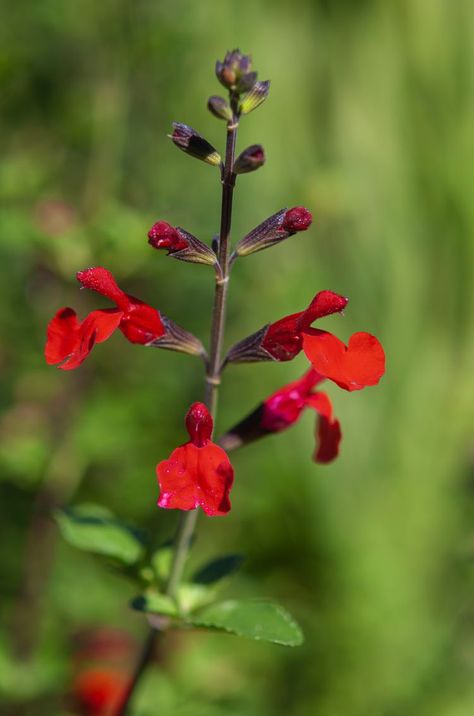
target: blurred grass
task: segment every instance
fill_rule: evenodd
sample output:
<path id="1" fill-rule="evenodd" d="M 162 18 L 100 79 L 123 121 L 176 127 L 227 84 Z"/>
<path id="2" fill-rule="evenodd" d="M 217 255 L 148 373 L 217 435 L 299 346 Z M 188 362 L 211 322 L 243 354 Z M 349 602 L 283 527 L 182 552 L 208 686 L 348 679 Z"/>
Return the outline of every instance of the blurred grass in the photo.
<path id="1" fill-rule="evenodd" d="M 78 372 L 62 373 L 43 365 L 44 326 L 59 305 L 74 305 L 81 315 L 103 303 L 96 296 L 78 292 L 73 274 L 89 264 L 106 264 L 125 287 L 203 337 L 207 335 L 212 294 L 212 273 L 151 253 L 144 236 L 151 223 L 161 217 L 209 240 L 218 227 L 219 187 L 215 171 L 176 152 L 165 136 L 173 119 L 189 123 L 220 147 L 224 127 L 206 112 L 206 97 L 219 91 L 213 76 L 213 62 L 235 44 L 252 53 L 261 77 L 273 79 L 270 100 L 243 123 L 238 145 L 263 142 L 269 159 L 263 170 L 238 180 L 235 237 L 284 205 L 305 204 L 315 211 L 311 232 L 235 265 L 230 294 L 228 341 L 232 342 L 274 318 L 304 307 L 317 290 L 328 287 L 351 297 L 346 316 L 326 320 L 341 338 L 365 329 L 382 338 L 388 357 L 387 375 L 378 388 L 351 395 L 329 388 L 344 430 L 343 454 L 333 466 L 318 469 L 311 461 L 313 423 L 308 415 L 293 430 L 236 454 L 232 513 L 224 520 L 201 520 L 197 555 L 212 555 L 227 547 L 249 555 L 240 588 L 276 597 L 293 611 L 305 628 L 306 646 L 294 651 L 201 634 L 177 641 L 160 673 L 151 673 L 141 693 L 144 712 L 191 714 L 366 716 L 471 716 L 473 708 L 473 508 L 474 304 L 472 270 L 474 263 L 474 145 L 473 68 L 474 12 L 471 2 L 332 0 L 224 3 L 138 0 L 134 3 L 45 0 L 4 5 L 0 29 L 3 151 L 0 165 L 1 349 L 0 489 L 2 614 L 10 625 L 18 604 L 27 534 L 39 495 L 103 502 L 127 519 L 147 524 L 157 540 L 170 534 L 177 516 L 157 511 L 154 466 L 183 436 L 182 417 L 188 404 L 201 396 L 202 369 L 184 356 L 138 349 L 117 336 L 96 350 Z M 131 587 L 61 542 L 46 550 L 53 562 L 41 613 L 39 655 L 25 677 L 32 688 L 18 688 L 9 627 L 1 644 L 4 702 L 29 698 L 24 714 L 48 714 L 67 687 L 72 633 L 87 624 L 126 625 L 140 636 L 142 620 L 124 607 Z M 222 391 L 219 424 L 224 429 L 305 366 L 303 358 L 290 364 L 229 368 Z"/>

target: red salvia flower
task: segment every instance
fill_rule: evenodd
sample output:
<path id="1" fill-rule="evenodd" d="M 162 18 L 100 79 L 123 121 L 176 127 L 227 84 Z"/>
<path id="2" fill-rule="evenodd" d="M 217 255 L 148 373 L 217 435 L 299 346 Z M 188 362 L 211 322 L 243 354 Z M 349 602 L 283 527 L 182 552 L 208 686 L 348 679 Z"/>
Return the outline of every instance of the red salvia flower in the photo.
<path id="1" fill-rule="evenodd" d="M 342 311 L 348 303 L 348 299 L 331 291 L 326 290 L 318 292 L 306 310 L 287 316 L 272 324 L 268 327 L 260 346 L 276 360 L 281 361 L 292 360 L 301 350 L 303 346 L 303 333 L 307 331 L 315 320 L 334 313 Z"/>
<path id="2" fill-rule="evenodd" d="M 316 429 L 317 446 L 313 458 L 317 463 L 328 463 L 337 457 L 342 436 L 339 421 L 334 418 L 330 400 L 326 393 L 313 390 L 325 378 L 311 368 L 303 377 L 280 388 L 269 397 L 253 412 L 221 438 L 219 442 L 224 448 L 234 449 L 266 435 L 283 431 L 290 427 L 297 422 L 306 408 L 314 409 L 318 414 Z"/>
<path id="3" fill-rule="evenodd" d="M 213 422 L 207 407 L 202 403 L 193 403 L 186 416 L 186 427 L 190 437 L 190 441 L 175 449 L 167 460 L 160 462 L 157 467 L 157 473 L 160 490 L 158 506 L 169 509 L 192 510 L 200 506 L 207 515 L 224 515 L 231 509 L 229 497 L 234 475 L 232 466 L 226 453 L 223 449 L 211 441 Z"/>
<path id="4" fill-rule="evenodd" d="M 77 278 L 83 287 L 93 290 L 110 299 L 118 307 L 111 309 L 101 309 L 93 311 L 80 323 L 75 311 L 68 307 L 60 309 L 48 325 L 45 355 L 48 364 L 57 366 L 64 370 L 70 370 L 78 367 L 86 358 L 95 344 L 107 340 L 118 327 L 130 342 L 145 345 L 150 344 L 165 334 L 165 328 L 158 311 L 140 300 L 122 291 L 109 271 L 102 267 L 96 267 L 77 272 Z"/>
<path id="5" fill-rule="evenodd" d="M 84 716 L 112 716 L 115 712 L 125 692 L 127 685 L 127 680 L 123 673 L 117 670 L 102 668 L 91 668 L 79 674 L 74 683 L 73 692 L 79 707 Z"/>
<path id="6" fill-rule="evenodd" d="M 303 349 L 315 370 L 334 382 L 345 390 L 352 391 L 377 384 L 385 371 L 385 356 L 383 348 L 376 337 L 368 333 L 360 332 L 352 335 L 347 346 L 335 336 L 328 332 L 315 329 L 308 329 L 303 336 Z"/>

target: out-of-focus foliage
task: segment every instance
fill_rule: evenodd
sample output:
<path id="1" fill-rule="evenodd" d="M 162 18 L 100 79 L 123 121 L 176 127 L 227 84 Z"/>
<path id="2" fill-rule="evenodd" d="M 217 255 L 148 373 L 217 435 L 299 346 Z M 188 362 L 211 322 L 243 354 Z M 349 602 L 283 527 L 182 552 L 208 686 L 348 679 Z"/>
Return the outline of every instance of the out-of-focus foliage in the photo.
<path id="1" fill-rule="evenodd" d="M 107 265 L 124 287 L 205 339 L 208 331 L 213 284 L 212 270 L 170 261 L 147 246 L 146 232 L 155 220 L 165 219 L 208 241 L 218 229 L 219 183 L 216 171 L 179 153 L 166 137 L 173 119 L 191 124 L 221 152 L 224 126 L 206 111 L 207 97 L 219 90 L 213 75 L 214 61 L 236 45 L 252 53 L 262 79 L 273 79 L 268 102 L 243 121 L 238 148 L 261 141 L 268 157 L 263 170 L 238 179 L 234 235 L 236 239 L 279 208 L 303 203 L 315 211 L 312 230 L 235 265 L 230 290 L 228 345 L 273 319 L 303 308 L 318 289 L 328 288 L 351 297 L 346 316 L 325 321 L 342 338 L 359 329 L 379 335 L 388 355 L 387 374 L 378 387 L 353 394 L 329 387 L 344 433 L 341 458 L 329 467 L 317 467 L 310 461 L 314 427 L 309 415 L 291 430 L 233 455 L 236 472 L 232 511 L 227 518 L 201 519 L 191 567 L 196 568 L 225 549 L 247 554 L 237 596 L 271 595 L 291 610 L 305 630 L 305 646 L 294 650 L 195 632 L 170 637 L 160 667 L 150 671 L 139 694 L 136 713 L 193 716 L 308 716 L 471 716 L 474 706 L 473 454 L 474 356 L 474 201 L 473 3 L 469 2 L 342 0 L 203 2 L 20 1 L 2 7 L 0 66 L 2 97 L 0 183 L 1 318 L 0 543 L 3 636 L 0 643 L 0 690 L 6 713 L 40 716 L 74 709 L 66 697 L 76 668 L 73 656 L 79 630 L 96 625 L 122 626 L 141 639 L 145 617 L 128 609 L 134 585 L 60 540 L 49 514 L 60 505 L 92 501 L 108 507 L 123 520 L 146 526 L 157 546 L 172 534 L 177 516 L 157 509 L 154 465 L 184 438 L 182 419 L 188 405 L 202 396 L 202 368 L 196 359 L 128 344 L 120 334 L 95 350 L 79 370 L 67 373 L 46 366 L 42 354 L 46 322 L 61 305 L 73 305 L 81 315 L 105 304 L 99 296 L 77 290 L 74 272 L 93 264 Z M 225 430 L 280 385 L 298 377 L 305 365 L 303 357 L 289 364 L 230 367 L 221 392 L 218 427 Z"/>

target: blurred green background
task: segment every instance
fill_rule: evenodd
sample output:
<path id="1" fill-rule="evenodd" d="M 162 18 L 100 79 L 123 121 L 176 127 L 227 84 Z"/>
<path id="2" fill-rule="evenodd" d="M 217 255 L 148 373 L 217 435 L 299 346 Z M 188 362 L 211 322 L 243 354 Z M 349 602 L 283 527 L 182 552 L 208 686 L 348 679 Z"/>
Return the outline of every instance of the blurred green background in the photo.
<path id="1" fill-rule="evenodd" d="M 138 642 L 145 632 L 144 619 L 126 606 L 134 586 L 87 554 L 75 551 L 60 540 L 49 514 L 54 506 L 93 500 L 148 529 L 157 543 L 172 534 L 178 515 L 156 509 L 155 464 L 184 439 L 183 415 L 190 402 L 202 398 L 203 368 L 193 358 L 131 345 L 119 334 L 97 348 L 79 370 L 66 373 L 44 365 L 43 350 L 46 323 L 60 306 L 73 305 L 81 315 L 107 302 L 78 288 L 74 272 L 93 264 L 107 265 L 122 286 L 207 340 L 213 287 L 212 270 L 167 259 L 148 247 L 145 234 L 154 221 L 165 218 L 208 241 L 218 228 L 220 191 L 217 171 L 178 152 L 166 137 L 172 120 L 187 122 L 222 149 L 225 127 L 206 111 L 207 96 L 221 92 L 213 73 L 214 61 L 236 46 L 252 54 L 261 79 L 273 79 L 269 100 L 243 122 L 238 147 L 263 142 L 268 158 L 263 170 L 238 179 L 233 237 L 240 236 L 280 207 L 304 204 L 315 212 L 311 231 L 235 264 L 230 290 L 227 344 L 279 317 L 305 307 L 317 290 L 328 288 L 351 297 L 345 317 L 327 318 L 324 325 L 344 339 L 359 329 L 380 337 L 387 352 L 387 375 L 378 387 L 352 394 L 328 386 L 344 435 L 341 457 L 323 468 L 312 463 L 314 418 L 308 414 L 292 430 L 234 454 L 236 474 L 232 512 L 225 518 L 201 519 L 192 564 L 229 550 L 248 556 L 234 589 L 241 593 L 272 596 L 288 607 L 305 629 L 306 645 L 295 650 L 205 633 L 170 639 L 160 666 L 151 669 L 137 699 L 137 714 L 344 716 L 470 716 L 474 710 L 474 415 L 473 181 L 474 177 L 474 8 L 470 0 L 311 0 L 170 1 L 19 0 L 3 4 L 0 49 L 2 95 L 0 183 L 1 290 L 0 547 L 1 571 L 0 712 L 36 716 L 68 713 L 77 633 L 100 626 L 126 629 Z M 273 390 L 302 374 L 305 358 L 290 363 L 230 367 L 222 387 L 217 430 L 226 430 Z"/>

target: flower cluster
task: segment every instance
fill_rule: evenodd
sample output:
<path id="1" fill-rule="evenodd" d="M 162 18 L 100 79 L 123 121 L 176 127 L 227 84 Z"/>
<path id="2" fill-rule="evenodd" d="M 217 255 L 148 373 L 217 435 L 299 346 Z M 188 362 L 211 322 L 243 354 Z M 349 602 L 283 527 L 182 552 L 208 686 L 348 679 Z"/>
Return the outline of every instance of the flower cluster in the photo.
<path id="1" fill-rule="evenodd" d="M 148 242 L 154 249 L 166 250 L 168 256 L 184 261 L 212 266 L 216 275 L 215 316 L 221 317 L 214 324 L 209 357 L 198 339 L 151 306 L 120 289 L 111 273 L 103 267 L 89 268 L 76 274 L 80 284 L 111 300 L 115 307 L 94 310 L 81 322 L 70 307 L 59 309 L 47 328 L 46 361 L 64 370 L 78 368 L 96 344 L 103 342 L 118 328 L 130 343 L 182 351 L 201 357 L 205 363 L 207 384 L 211 389 L 204 403 L 193 403 L 185 418 L 190 440 L 176 449 L 156 469 L 160 491 L 158 506 L 168 509 L 193 510 L 199 507 L 208 515 L 225 515 L 230 509 L 229 495 L 235 474 L 226 452 L 263 436 L 281 432 L 295 423 L 307 408 L 317 413 L 315 462 L 328 464 L 338 455 L 341 433 L 339 421 L 334 417 L 330 398 L 317 387 L 325 379 L 350 392 L 377 385 L 385 370 L 385 354 L 376 337 L 366 332 L 354 333 L 346 344 L 333 334 L 315 327 L 313 323 L 333 314 L 342 314 L 348 303 L 348 298 L 329 290 L 318 291 L 305 309 L 271 322 L 232 346 L 223 360 L 220 355 L 226 291 L 230 270 L 238 259 L 269 248 L 309 229 L 313 215 L 303 206 L 284 208 L 267 218 L 238 241 L 230 252 L 228 244 L 233 190 L 238 176 L 257 170 L 266 162 L 264 148 L 258 144 L 249 145 L 235 160 L 235 132 L 241 118 L 263 103 L 268 96 L 269 81 L 259 81 L 249 56 L 234 50 L 215 66 L 217 78 L 229 92 L 229 101 L 216 95 L 209 98 L 208 107 L 213 115 L 227 122 L 227 143 L 225 158 L 195 129 L 176 121 L 170 136 L 175 145 L 188 155 L 220 168 L 223 187 L 223 198 L 220 236 L 209 244 L 163 220 L 156 221 L 148 232 Z M 217 441 L 212 442 L 213 420 L 209 407 L 213 404 L 213 391 L 220 381 L 222 370 L 230 364 L 265 361 L 284 362 L 290 361 L 303 352 L 309 362 L 309 370 L 299 379 L 277 390 Z"/>

